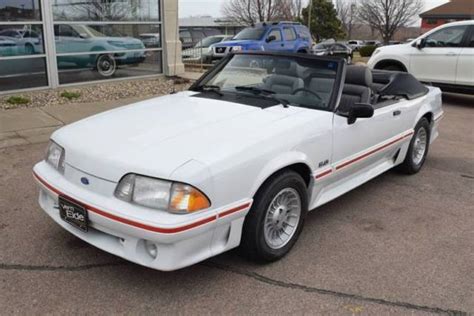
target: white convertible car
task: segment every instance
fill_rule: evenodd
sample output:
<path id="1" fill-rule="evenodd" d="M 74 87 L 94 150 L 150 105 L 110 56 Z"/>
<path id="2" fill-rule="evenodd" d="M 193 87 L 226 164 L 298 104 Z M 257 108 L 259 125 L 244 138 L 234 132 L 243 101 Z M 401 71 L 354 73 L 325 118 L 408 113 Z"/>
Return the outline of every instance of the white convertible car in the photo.
<path id="1" fill-rule="evenodd" d="M 159 270 L 173 270 L 185 267 L 239 246 L 245 254 L 262 261 L 272 261 L 283 257 L 295 243 L 302 229 L 306 213 L 394 167 L 410 175 L 418 172 L 424 163 L 430 144 L 438 135 L 439 121 L 443 114 L 440 89 L 422 85 L 410 74 L 399 72 L 373 71 L 361 66 L 347 66 L 344 60 L 306 55 L 267 53 L 232 53 L 207 73 L 187 91 L 156 98 L 103 113 L 64 127 L 53 134 L 44 160 L 34 167 L 34 175 L 40 186 L 39 203 L 49 216 L 66 230 L 96 247 L 136 263 Z"/>

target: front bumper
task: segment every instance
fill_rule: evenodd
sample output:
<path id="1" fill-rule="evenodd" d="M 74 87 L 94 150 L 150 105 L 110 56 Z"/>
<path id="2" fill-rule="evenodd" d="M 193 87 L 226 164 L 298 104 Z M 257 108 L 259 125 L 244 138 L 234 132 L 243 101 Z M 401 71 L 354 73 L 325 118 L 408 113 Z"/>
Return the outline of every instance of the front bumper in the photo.
<path id="1" fill-rule="evenodd" d="M 77 170 L 65 172 L 71 176 L 67 177 L 60 174 L 45 162 L 40 162 L 35 166 L 33 174 L 40 187 L 39 204 L 50 217 L 62 227 L 79 238 L 103 250 L 138 264 L 155 269 L 166 271 L 174 270 L 188 266 L 235 247 L 239 245 L 241 232 L 244 219 L 251 205 L 251 201 L 243 201 L 221 208 L 199 212 L 198 214 L 180 215 L 167 214 L 166 221 L 160 222 L 159 211 L 141 210 L 138 206 L 132 214 L 129 210 L 124 211 L 122 202 L 116 198 L 104 196 L 81 187 L 74 179 L 86 174 Z M 58 202 L 59 194 L 82 205 L 87 209 L 89 220 L 89 232 L 84 232 L 64 221 L 59 217 Z M 146 242 L 155 244 L 157 251 L 156 257 L 149 253 L 146 247 Z M 107 191 L 104 187 L 116 185 L 102 183 L 98 185 L 97 190 Z"/>

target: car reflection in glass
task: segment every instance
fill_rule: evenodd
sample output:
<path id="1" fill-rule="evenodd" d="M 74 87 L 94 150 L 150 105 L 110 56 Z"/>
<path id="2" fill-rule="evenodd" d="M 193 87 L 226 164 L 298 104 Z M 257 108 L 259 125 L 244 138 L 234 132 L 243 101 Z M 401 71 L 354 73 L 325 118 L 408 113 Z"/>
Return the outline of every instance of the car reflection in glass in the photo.
<path id="1" fill-rule="evenodd" d="M 16 52 L 17 46 L 16 42 L 8 38 L 9 37 L 0 36 L 0 56 L 12 56 L 16 55 Z"/>
<path id="2" fill-rule="evenodd" d="M 117 36 L 108 36 L 89 26 L 85 25 L 56 25 L 55 29 L 56 49 L 58 54 L 73 53 L 94 52 L 94 54 L 68 55 L 58 57 L 58 63 L 60 70 L 68 69 L 72 64 L 80 68 L 93 68 L 100 76 L 105 77 L 113 76 L 120 65 L 138 65 L 146 60 L 146 51 L 135 51 L 125 52 L 128 50 L 138 50 L 145 49 L 144 43 L 139 39 L 131 37 Z M 122 52 L 112 53 L 115 51 L 120 51 Z"/>
<path id="3" fill-rule="evenodd" d="M 8 56 L 21 55 L 43 54 L 42 41 L 41 34 L 33 30 L 25 29 L 11 29 L 4 29 L 0 31 L 0 54 L 5 57 L 4 53 Z M 10 47 L 6 50 L 5 47 Z M 10 45 L 13 43 L 15 45 Z"/>

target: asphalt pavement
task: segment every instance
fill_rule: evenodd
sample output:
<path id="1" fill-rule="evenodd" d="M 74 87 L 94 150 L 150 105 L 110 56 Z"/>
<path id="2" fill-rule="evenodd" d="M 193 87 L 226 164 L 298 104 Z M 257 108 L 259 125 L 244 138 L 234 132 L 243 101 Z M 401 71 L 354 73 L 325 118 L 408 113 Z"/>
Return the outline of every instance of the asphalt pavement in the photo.
<path id="1" fill-rule="evenodd" d="M 474 313 L 474 96 L 444 95 L 445 116 L 441 124 L 440 137 L 431 148 L 424 168 L 417 175 L 407 176 L 390 171 L 309 214 L 301 237 L 289 255 L 277 262 L 265 265 L 253 263 L 239 256 L 238 251 L 231 251 L 188 268 L 173 272 L 159 272 L 133 264 L 99 250 L 76 238 L 56 225 L 39 207 L 37 201 L 38 190 L 31 175 L 32 166 L 43 157 L 46 143 L 23 144 L 0 149 L 0 314 L 87 313 L 147 314 L 152 313 L 175 314 L 335 314 L 339 315 L 434 314 Z"/>

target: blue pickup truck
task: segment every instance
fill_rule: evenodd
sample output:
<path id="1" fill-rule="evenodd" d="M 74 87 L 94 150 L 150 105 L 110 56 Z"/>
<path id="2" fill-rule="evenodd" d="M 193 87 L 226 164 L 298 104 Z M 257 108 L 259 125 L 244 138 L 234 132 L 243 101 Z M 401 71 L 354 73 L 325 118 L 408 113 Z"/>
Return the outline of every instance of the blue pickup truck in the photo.
<path id="1" fill-rule="evenodd" d="M 213 52 L 212 56 L 213 60 L 220 59 L 226 56 L 229 52 L 242 51 L 279 51 L 305 53 L 311 52 L 312 42 L 311 35 L 307 27 L 299 23 L 293 22 L 263 22 L 251 27 L 248 27 L 239 32 L 232 40 L 213 45 Z"/>

